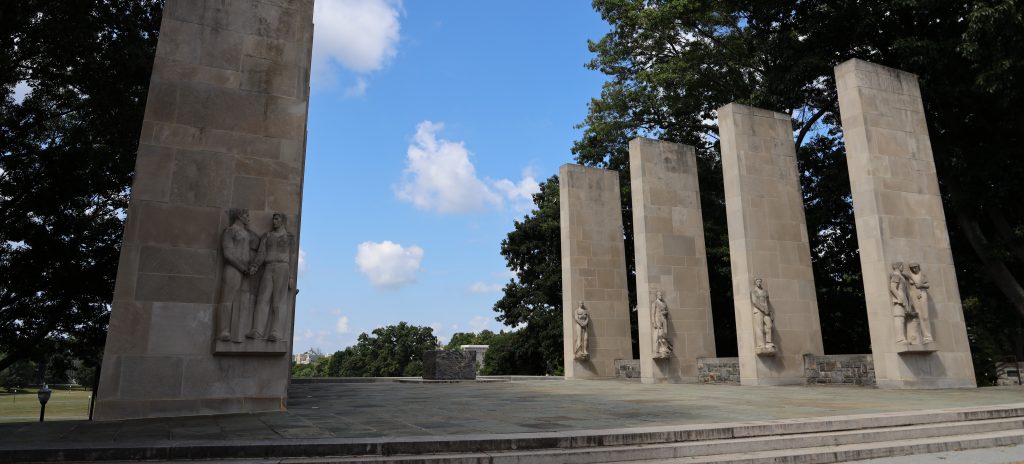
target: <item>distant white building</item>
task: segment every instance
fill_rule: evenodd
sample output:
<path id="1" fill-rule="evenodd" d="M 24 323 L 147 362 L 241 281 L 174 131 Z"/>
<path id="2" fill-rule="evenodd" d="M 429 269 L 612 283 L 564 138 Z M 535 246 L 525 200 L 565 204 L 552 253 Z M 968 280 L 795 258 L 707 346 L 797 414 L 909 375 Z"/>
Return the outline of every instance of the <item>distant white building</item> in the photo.
<path id="1" fill-rule="evenodd" d="M 311 350 L 306 352 L 298 354 L 293 355 L 293 360 L 295 364 L 310 364 L 323 357 L 323 354 L 316 350 Z"/>
<path id="2" fill-rule="evenodd" d="M 460 345 L 460 350 L 467 352 L 473 352 L 475 357 L 476 369 L 479 374 L 484 364 L 485 354 L 490 345 Z"/>

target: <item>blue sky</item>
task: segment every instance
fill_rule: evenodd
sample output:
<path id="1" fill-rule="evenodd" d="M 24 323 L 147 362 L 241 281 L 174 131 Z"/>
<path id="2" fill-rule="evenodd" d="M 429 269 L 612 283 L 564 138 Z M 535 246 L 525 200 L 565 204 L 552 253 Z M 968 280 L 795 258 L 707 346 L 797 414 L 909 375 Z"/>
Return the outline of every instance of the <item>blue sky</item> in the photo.
<path id="1" fill-rule="evenodd" d="M 572 127 L 583 120 L 589 99 L 599 95 L 603 76 L 582 66 L 591 59 L 586 40 L 598 40 L 609 28 L 584 0 L 493 2 L 469 1 L 318 0 L 303 206 L 299 294 L 296 307 L 295 353 L 315 347 L 329 353 L 355 343 L 358 334 L 401 321 L 433 327 L 443 341 L 456 331 L 501 330 L 492 307 L 511 275 L 499 253 L 501 240 L 513 229 L 513 221 L 528 213 L 537 183 L 557 173 L 559 165 L 571 161 L 570 147 L 580 132 Z"/>

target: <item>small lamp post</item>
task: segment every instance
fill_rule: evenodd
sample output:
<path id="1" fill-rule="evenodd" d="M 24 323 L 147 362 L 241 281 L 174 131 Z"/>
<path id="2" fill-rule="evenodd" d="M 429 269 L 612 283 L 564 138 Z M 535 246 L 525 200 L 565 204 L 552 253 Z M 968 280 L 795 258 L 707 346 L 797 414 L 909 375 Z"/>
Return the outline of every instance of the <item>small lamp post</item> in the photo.
<path id="1" fill-rule="evenodd" d="M 42 388 L 37 392 L 38 399 L 41 405 L 41 408 L 39 421 L 42 422 L 44 421 L 45 409 L 46 404 L 50 398 L 52 392 L 45 383 Z"/>

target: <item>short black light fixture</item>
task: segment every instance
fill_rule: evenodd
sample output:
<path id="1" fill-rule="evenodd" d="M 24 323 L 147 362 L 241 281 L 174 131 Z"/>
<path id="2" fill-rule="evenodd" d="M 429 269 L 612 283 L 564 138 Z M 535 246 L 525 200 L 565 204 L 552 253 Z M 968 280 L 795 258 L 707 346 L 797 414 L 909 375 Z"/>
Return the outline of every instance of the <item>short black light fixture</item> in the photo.
<path id="1" fill-rule="evenodd" d="M 37 394 L 41 407 L 39 422 L 44 422 L 45 408 L 46 404 L 50 398 L 52 392 L 50 388 L 45 384 L 44 384 L 42 388 L 38 390 Z"/>

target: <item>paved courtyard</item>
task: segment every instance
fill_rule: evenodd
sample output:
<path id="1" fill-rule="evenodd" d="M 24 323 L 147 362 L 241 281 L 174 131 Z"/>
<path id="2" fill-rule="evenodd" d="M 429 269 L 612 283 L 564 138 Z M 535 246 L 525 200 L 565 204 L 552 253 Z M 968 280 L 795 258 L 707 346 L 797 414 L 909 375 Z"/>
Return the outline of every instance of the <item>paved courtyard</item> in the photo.
<path id="1" fill-rule="evenodd" d="M 0 424 L 0 449 L 7 448 L 80 443 L 122 445 L 130 443 L 156 444 L 198 440 L 268 440 L 428 436 L 608 429 L 670 425 L 784 419 L 1003 404 L 1024 402 L 1024 389 L 1017 387 L 994 387 L 966 390 L 883 390 L 859 387 L 748 387 L 709 385 L 647 385 L 625 381 L 555 381 L 474 384 L 323 383 L 291 385 L 288 412 L 106 422 L 74 421 Z"/>

